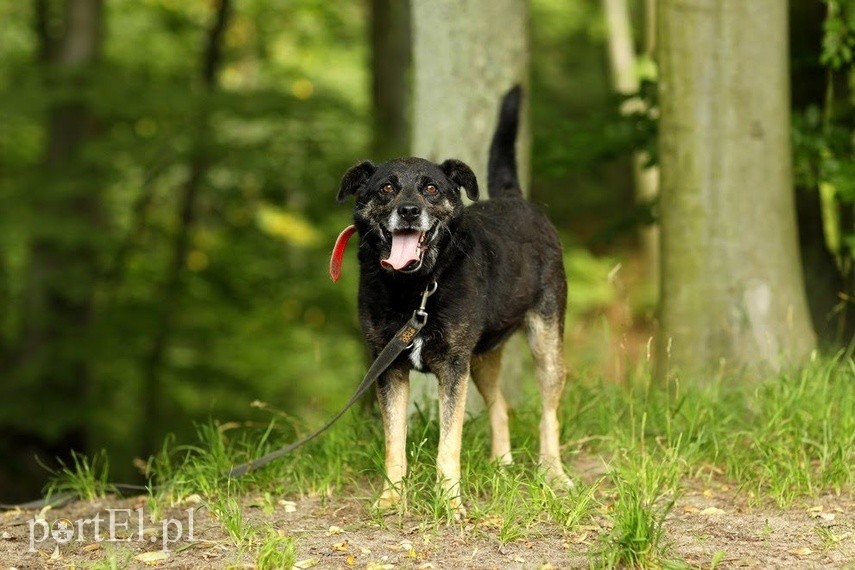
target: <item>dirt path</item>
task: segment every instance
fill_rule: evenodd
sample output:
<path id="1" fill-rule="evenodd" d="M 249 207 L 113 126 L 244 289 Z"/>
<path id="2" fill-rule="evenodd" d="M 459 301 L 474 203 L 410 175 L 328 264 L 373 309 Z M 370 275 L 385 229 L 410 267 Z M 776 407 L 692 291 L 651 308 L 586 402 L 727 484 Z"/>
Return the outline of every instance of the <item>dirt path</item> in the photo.
<path id="1" fill-rule="evenodd" d="M 609 519 L 605 512 L 570 534 L 549 523 L 540 523 L 524 538 L 502 545 L 495 522 L 467 523 L 433 528 L 412 518 L 393 516 L 377 519 L 368 510 L 369 498 L 351 495 L 343 498 L 274 499 L 266 509 L 258 506 L 259 501 L 248 498 L 241 505 L 245 525 L 272 525 L 279 533 L 296 538 L 297 559 L 302 567 L 329 568 L 550 568 L 587 568 L 609 529 Z M 670 559 L 683 561 L 691 566 L 708 568 L 717 560 L 720 568 L 808 568 L 812 567 L 855 568 L 855 500 L 850 496 L 827 496 L 795 504 L 784 511 L 768 507 L 754 508 L 727 486 L 689 484 L 666 521 Z M 163 553 L 164 523 L 152 524 L 144 517 L 143 542 L 126 540 L 137 535 L 139 509 L 149 512 L 145 498 L 76 504 L 44 513 L 45 522 L 57 530 L 62 519 L 70 520 L 76 536 L 60 547 L 51 537 L 40 541 L 45 534 L 42 523 L 33 523 L 34 511 L 0 514 L 0 567 L 31 568 L 60 568 L 90 564 L 114 557 L 119 567 L 200 568 L 253 567 L 255 547 L 238 548 L 220 523 L 200 504 L 184 504 L 163 512 L 162 519 L 183 522 L 182 537 L 169 545 L 169 553 Z M 102 521 L 101 542 L 95 540 L 92 523 L 83 527 L 83 540 L 77 540 L 78 521 L 99 515 Z M 113 543 L 106 538 L 110 508 L 119 527 Z M 193 511 L 193 542 L 188 541 L 188 510 Z M 178 537 L 177 522 L 165 528 L 169 540 Z M 35 537 L 31 548 L 31 526 Z"/>

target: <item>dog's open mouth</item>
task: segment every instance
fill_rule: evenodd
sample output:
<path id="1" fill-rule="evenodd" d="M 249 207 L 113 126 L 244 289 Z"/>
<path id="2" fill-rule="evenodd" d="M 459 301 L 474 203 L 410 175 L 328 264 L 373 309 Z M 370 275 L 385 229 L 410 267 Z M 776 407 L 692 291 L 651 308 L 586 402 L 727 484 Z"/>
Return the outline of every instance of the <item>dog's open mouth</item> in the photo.
<path id="1" fill-rule="evenodd" d="M 422 261 L 422 257 L 426 248 L 425 239 L 426 233 L 418 230 L 396 230 L 391 233 L 391 250 L 388 258 L 380 261 L 381 265 L 385 268 L 397 271 L 410 272 L 417 270 L 421 265 Z"/>

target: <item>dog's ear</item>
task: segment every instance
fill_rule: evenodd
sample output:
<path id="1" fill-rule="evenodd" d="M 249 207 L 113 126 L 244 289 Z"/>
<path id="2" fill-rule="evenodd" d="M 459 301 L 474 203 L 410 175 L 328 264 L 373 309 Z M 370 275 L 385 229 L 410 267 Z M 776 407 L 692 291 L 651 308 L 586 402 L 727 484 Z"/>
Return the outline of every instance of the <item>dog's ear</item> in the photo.
<path id="1" fill-rule="evenodd" d="M 342 180 L 337 196 L 337 203 L 343 203 L 347 197 L 356 193 L 362 186 L 366 184 L 377 168 L 371 161 L 364 161 L 352 167 L 346 172 Z"/>
<path id="2" fill-rule="evenodd" d="M 439 167 L 454 184 L 464 189 L 468 198 L 473 201 L 477 201 L 479 196 L 478 184 L 474 173 L 470 167 L 461 161 L 454 159 L 447 159 Z"/>

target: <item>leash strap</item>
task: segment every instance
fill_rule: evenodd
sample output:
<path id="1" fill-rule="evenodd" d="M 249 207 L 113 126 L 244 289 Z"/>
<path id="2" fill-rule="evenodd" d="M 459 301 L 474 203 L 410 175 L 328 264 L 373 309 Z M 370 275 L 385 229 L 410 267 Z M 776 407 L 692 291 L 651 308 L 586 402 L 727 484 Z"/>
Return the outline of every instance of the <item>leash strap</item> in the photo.
<path id="1" fill-rule="evenodd" d="M 286 455 L 318 437 L 329 428 L 357 402 L 360 398 L 376 381 L 379 377 L 394 361 L 402 352 L 411 346 L 414 339 L 427 322 L 428 315 L 425 309 L 427 299 L 437 290 L 437 282 L 433 281 L 423 292 L 420 307 L 415 311 L 410 319 L 393 337 L 376 358 L 352 396 L 342 409 L 327 421 L 323 426 L 304 438 L 265 455 L 255 460 L 237 466 L 230 470 L 227 476 L 237 478 L 266 465 Z"/>

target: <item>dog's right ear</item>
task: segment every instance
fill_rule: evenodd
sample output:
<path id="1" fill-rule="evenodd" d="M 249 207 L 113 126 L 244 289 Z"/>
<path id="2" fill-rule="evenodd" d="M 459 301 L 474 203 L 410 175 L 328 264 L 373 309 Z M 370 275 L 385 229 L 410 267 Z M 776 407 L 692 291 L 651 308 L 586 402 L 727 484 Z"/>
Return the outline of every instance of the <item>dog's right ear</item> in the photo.
<path id="1" fill-rule="evenodd" d="M 346 172 L 342 180 L 337 196 L 337 203 L 343 203 L 347 197 L 353 195 L 363 186 L 364 186 L 376 170 L 377 167 L 370 161 L 365 161 L 352 167 Z"/>

